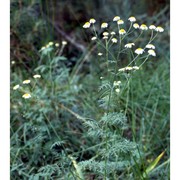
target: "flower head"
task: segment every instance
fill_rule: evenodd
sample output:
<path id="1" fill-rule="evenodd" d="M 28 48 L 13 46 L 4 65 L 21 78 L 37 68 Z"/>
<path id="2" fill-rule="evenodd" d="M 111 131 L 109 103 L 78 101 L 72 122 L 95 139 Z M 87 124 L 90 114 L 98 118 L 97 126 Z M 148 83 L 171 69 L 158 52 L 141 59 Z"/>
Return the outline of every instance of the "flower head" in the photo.
<path id="1" fill-rule="evenodd" d="M 104 54 L 100 52 L 99 51 L 98 56 L 102 56 Z"/>
<path id="2" fill-rule="evenodd" d="M 155 51 L 151 49 L 152 50 L 148 50 L 148 54 L 153 56 L 157 56 L 156 55 Z"/>
<path id="3" fill-rule="evenodd" d="M 31 97 L 31 95 L 29 93 L 25 93 L 22 97 L 25 99 L 27 99 Z"/>
<path id="4" fill-rule="evenodd" d="M 144 50 L 145 49 L 139 48 L 135 50 L 135 53 L 139 55 L 139 54 L 143 54 Z"/>
<path id="5" fill-rule="evenodd" d="M 120 20 L 117 21 L 117 25 L 118 24 L 121 25 L 119 24 L 124 24 L 124 21 L 120 19 Z"/>
<path id="6" fill-rule="evenodd" d="M 49 42 L 48 45 L 51 46 L 55 43 L 52 42 Z"/>
<path id="7" fill-rule="evenodd" d="M 119 86 L 121 83 L 121 81 L 114 81 L 113 85 L 115 86 Z"/>
<path id="8" fill-rule="evenodd" d="M 136 66 L 131 67 L 135 70 L 139 70 L 139 68 L 140 67 Z"/>
<path id="9" fill-rule="evenodd" d="M 16 85 L 13 87 L 13 90 L 17 90 L 20 86 L 18 85 L 20 84 Z"/>
<path id="10" fill-rule="evenodd" d="M 36 80 L 36 78 L 41 78 L 41 75 L 37 74 L 33 76 Z"/>
<path id="11" fill-rule="evenodd" d="M 113 31 L 109 34 L 113 35 L 117 34 Z"/>
<path id="12" fill-rule="evenodd" d="M 97 39 L 98 38 L 95 36 L 90 39 L 93 41 Z"/>
<path id="13" fill-rule="evenodd" d="M 128 48 L 132 48 L 132 46 L 136 45 L 133 43 L 129 43 L 124 46 L 124 47 Z"/>
<path id="14" fill-rule="evenodd" d="M 111 40 L 113 43 L 117 43 L 117 39 L 116 38 L 112 38 Z"/>
<path id="15" fill-rule="evenodd" d="M 158 32 L 163 32 L 164 30 L 162 27 L 158 26 L 155 30 Z"/>
<path id="16" fill-rule="evenodd" d="M 122 68 L 117 71 L 121 72 L 133 70 L 133 68 L 129 66 L 128 67 Z"/>
<path id="17" fill-rule="evenodd" d="M 90 23 L 88 22 L 86 22 L 83 26 L 83 28 L 89 28 L 90 27 Z"/>
<path id="18" fill-rule="evenodd" d="M 135 29 L 139 29 L 139 24 L 135 23 L 134 22 L 133 26 Z"/>
<path id="19" fill-rule="evenodd" d="M 150 25 L 149 28 L 150 29 L 152 30 L 156 29 L 156 26 L 154 25 Z"/>
<path id="20" fill-rule="evenodd" d="M 62 45 L 67 45 L 67 41 L 62 41 Z"/>
<path id="21" fill-rule="evenodd" d="M 146 48 L 151 49 L 155 49 L 155 46 L 152 44 L 148 44 L 147 43 Z"/>
<path id="22" fill-rule="evenodd" d="M 92 24 L 93 24 L 97 21 L 93 18 L 92 18 L 88 21 Z"/>
<path id="23" fill-rule="evenodd" d="M 135 22 L 136 20 L 136 18 L 132 16 L 128 19 L 130 22 Z"/>
<path id="24" fill-rule="evenodd" d="M 28 80 L 25 80 L 24 79 L 23 84 L 28 84 L 32 81 Z"/>
<path id="25" fill-rule="evenodd" d="M 113 19 L 113 21 L 117 21 L 121 19 L 120 18 L 119 16 L 115 16 Z"/>
<path id="26" fill-rule="evenodd" d="M 135 70 L 139 70 L 139 67 L 137 66 L 132 66 L 134 67 L 128 66 L 127 67 L 119 69 L 118 71 L 121 72 Z"/>
<path id="27" fill-rule="evenodd" d="M 144 24 L 143 23 L 140 27 L 141 30 L 148 30 L 148 27 Z"/>
<path id="28" fill-rule="evenodd" d="M 43 51 L 46 47 L 44 45 L 43 48 L 42 46 L 40 50 Z"/>
<path id="29" fill-rule="evenodd" d="M 101 28 L 107 28 L 108 27 L 108 23 L 105 23 L 105 22 L 101 24 Z"/>
<path id="30" fill-rule="evenodd" d="M 103 39 L 108 39 L 108 36 L 103 36 Z"/>
<path id="31" fill-rule="evenodd" d="M 120 91 L 119 87 L 118 89 L 117 87 L 115 90 L 116 93 L 119 93 Z"/>
<path id="32" fill-rule="evenodd" d="M 133 67 L 127 67 L 124 69 L 128 71 L 133 70 Z"/>
<path id="33" fill-rule="evenodd" d="M 108 36 L 110 34 L 107 32 L 103 32 L 103 36 Z"/>
<path id="34" fill-rule="evenodd" d="M 55 43 L 55 46 L 58 47 L 59 47 L 59 43 Z"/>
<path id="35" fill-rule="evenodd" d="M 122 35 L 126 33 L 127 32 L 123 29 L 120 29 L 119 32 L 120 35 Z"/>

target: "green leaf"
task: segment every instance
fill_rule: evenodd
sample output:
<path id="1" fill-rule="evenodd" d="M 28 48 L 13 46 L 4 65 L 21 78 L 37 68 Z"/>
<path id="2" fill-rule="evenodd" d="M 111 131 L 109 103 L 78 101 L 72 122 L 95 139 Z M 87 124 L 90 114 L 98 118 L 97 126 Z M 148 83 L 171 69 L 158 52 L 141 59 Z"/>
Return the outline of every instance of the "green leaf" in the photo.
<path id="1" fill-rule="evenodd" d="M 151 163 L 147 168 L 143 174 L 143 177 L 147 177 L 147 176 L 156 166 L 160 160 L 163 156 L 165 152 L 164 150 L 156 159 L 152 162 Z"/>

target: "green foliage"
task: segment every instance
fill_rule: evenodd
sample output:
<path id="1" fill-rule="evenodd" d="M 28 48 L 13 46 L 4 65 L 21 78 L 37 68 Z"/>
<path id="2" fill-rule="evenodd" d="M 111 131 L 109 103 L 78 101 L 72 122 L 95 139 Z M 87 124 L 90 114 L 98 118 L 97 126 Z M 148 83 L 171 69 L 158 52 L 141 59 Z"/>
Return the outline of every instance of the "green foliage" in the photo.
<path id="1" fill-rule="evenodd" d="M 60 161 L 57 157 L 57 151 L 59 156 L 64 156 L 60 158 L 65 158 L 67 153 L 62 154 L 62 152 L 71 151 L 67 146 L 67 144 L 63 140 L 68 141 L 68 137 L 64 130 L 71 124 L 70 119 L 67 123 L 67 119 L 71 118 L 68 113 L 63 113 L 63 111 L 60 107 L 61 102 L 62 103 L 70 106 L 76 103 L 75 93 L 78 93 L 80 89 L 76 85 L 76 90 L 74 90 L 74 85 L 69 83 L 69 69 L 63 64 L 66 58 L 62 57 L 55 57 L 42 66 L 42 65 L 35 69 L 36 74 L 38 72 L 43 76 L 39 79 L 31 79 L 31 84 L 22 84 L 23 78 L 22 80 L 18 79 L 13 81 L 21 82 L 20 88 L 11 94 L 11 115 L 12 119 L 11 126 L 11 145 L 12 149 L 11 154 L 11 164 L 12 168 L 11 172 L 11 176 L 19 178 L 26 176 L 31 179 L 45 178 L 52 179 L 55 177 L 60 177 L 64 172 L 61 170 L 62 164 L 58 165 L 56 164 Z M 22 94 L 28 91 L 31 95 L 31 99 L 22 99 Z M 50 55 L 51 51 L 48 51 L 47 54 L 42 54 L 42 62 Z M 65 159 L 62 160 L 63 164 L 65 165 Z M 21 166 L 17 165 L 21 163 Z"/>
<path id="2" fill-rule="evenodd" d="M 62 26 L 72 30 L 71 18 L 75 16 L 65 16 L 70 18 L 65 21 L 61 19 L 66 11 L 72 11 L 74 5 L 74 12 L 78 12 L 80 3 L 92 18 L 95 13 L 95 3 L 99 8 L 98 12 L 108 12 L 106 20 L 111 19 L 115 12 L 119 13 L 116 5 L 112 3 L 107 6 L 108 1 L 86 2 L 74 2 L 67 7 L 67 2 L 46 1 L 46 5 L 40 1 L 24 1 L 21 5 L 20 1 L 11 1 L 11 28 L 20 41 L 15 40 L 15 44 L 21 44 L 18 48 L 12 45 L 12 53 L 23 52 L 25 56 L 13 54 L 12 59 L 17 62 L 11 65 L 11 153 L 11 167 L 10 171 L 12 179 L 30 179 L 34 180 L 49 179 L 68 179 L 72 180 L 93 179 L 169 179 L 169 47 L 167 41 L 168 37 L 166 32 L 161 36 L 157 36 L 156 47 L 157 57 L 146 59 L 147 55 L 135 58 L 134 50 L 122 49 L 127 42 L 133 42 L 135 36 L 139 47 L 145 46 L 148 42 L 145 38 L 151 38 L 148 30 L 146 35 L 134 30 L 122 39 L 120 47 L 105 43 L 101 38 L 102 31 L 98 32 L 98 46 L 91 42 L 92 47 L 88 53 L 78 54 L 72 44 L 57 41 L 48 42 L 58 35 L 57 31 L 53 35 L 54 28 L 53 23 L 56 10 L 55 6 L 63 5 L 59 9 Z M 122 6 L 131 11 L 122 11 L 121 18 L 131 16 L 132 4 L 123 1 Z M 78 24 L 75 32 L 73 28 L 73 35 L 83 41 L 82 30 Z M 145 20 L 146 15 L 136 16 L 143 21 L 159 23 L 156 17 Z M 81 25 L 89 16 L 81 18 L 80 14 L 75 13 L 77 18 L 73 23 L 79 21 Z M 21 43 L 33 45 L 31 49 L 22 47 Z M 165 23 L 161 11 L 156 15 Z M 21 96 L 29 93 L 31 97 L 26 99 Z M 24 85 L 23 81 L 29 79 L 30 83 Z M 163 156 L 156 161 L 158 156 L 165 151 Z M 114 31 L 118 27 L 114 23 L 112 26 Z M 104 56 L 96 56 L 101 51 Z M 42 76 L 34 79 L 34 74 Z M 126 29 L 130 24 L 122 26 Z M 133 67 L 127 66 L 131 62 Z M 93 35 L 88 30 L 87 34 Z M 18 84 L 19 88 L 13 89 Z M 133 68 L 139 66 L 138 70 Z M 100 27 L 96 26 L 95 31 Z M 131 69 L 124 69 L 126 66 Z M 22 64 L 17 61 L 21 60 Z M 90 40 L 87 40 L 84 45 Z"/>
<path id="3" fill-rule="evenodd" d="M 107 169 L 107 174 L 109 174 L 111 178 L 112 176 L 112 174 L 116 171 L 120 171 L 124 169 L 125 167 L 129 165 L 129 161 L 125 161 L 121 162 L 121 161 L 112 162 L 108 161 L 106 166 L 106 163 L 103 161 L 101 161 L 97 162 L 99 161 L 87 160 L 89 161 L 84 161 L 79 164 L 82 166 L 84 170 L 88 170 L 87 169 L 93 172 L 99 174 L 97 175 L 102 175 L 99 177 L 102 177 L 104 173 L 104 170 Z"/>

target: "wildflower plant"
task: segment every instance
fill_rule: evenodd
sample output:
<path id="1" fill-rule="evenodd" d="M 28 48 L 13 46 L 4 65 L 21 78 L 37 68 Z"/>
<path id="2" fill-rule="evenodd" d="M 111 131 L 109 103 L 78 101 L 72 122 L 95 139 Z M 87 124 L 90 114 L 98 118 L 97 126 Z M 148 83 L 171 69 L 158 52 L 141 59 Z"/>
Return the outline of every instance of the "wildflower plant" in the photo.
<path id="1" fill-rule="evenodd" d="M 99 66 L 101 74 L 99 74 L 101 80 L 101 84 L 99 88 L 99 106 L 101 109 L 102 117 L 96 120 L 86 120 L 84 123 L 88 130 L 88 136 L 96 139 L 97 143 L 96 154 L 90 159 L 79 163 L 82 169 L 94 172 L 102 178 L 107 179 L 111 177 L 118 178 L 118 172 L 133 166 L 137 163 L 140 157 L 138 144 L 137 144 L 126 137 L 125 133 L 128 127 L 127 118 L 129 98 L 130 85 L 133 75 L 142 69 L 144 65 L 148 60 L 153 61 L 156 55 L 154 41 L 158 34 L 164 31 L 163 27 L 152 25 L 140 24 L 133 15 L 126 20 L 120 18 L 120 16 L 115 16 L 111 22 L 98 23 L 95 19 L 93 24 L 89 21 L 84 24 L 82 28 L 89 29 L 93 33 L 92 37 L 89 37 L 98 48 L 97 56 L 99 56 Z M 125 99 L 125 105 L 120 105 L 122 97 Z M 128 64 L 124 64 L 124 63 L 126 59 L 128 59 Z M 142 36 L 143 41 L 140 40 Z M 116 107 L 123 107 L 120 109 Z"/>
<path id="2" fill-rule="evenodd" d="M 125 179 L 139 179 L 146 178 L 150 168 L 142 169 L 138 166 L 141 156 L 141 147 L 135 140 L 135 131 L 131 132 L 129 127 L 131 119 L 128 118 L 129 110 L 128 106 L 130 93 L 130 86 L 134 75 L 140 72 L 146 62 L 156 59 L 157 49 L 153 43 L 158 34 L 165 30 L 160 26 L 141 24 L 135 17 L 131 16 L 127 20 L 123 19 L 119 16 L 115 16 L 111 22 L 107 21 L 99 22 L 93 18 L 81 26 L 86 30 L 91 32 L 89 39 L 95 48 L 96 59 L 98 66 L 98 78 L 99 88 L 95 87 L 96 91 L 89 95 L 86 91 L 85 86 L 91 91 L 90 82 L 85 78 L 77 73 L 79 69 L 78 64 L 71 69 L 68 66 L 68 58 L 63 55 L 64 50 L 68 44 L 66 41 L 58 42 L 51 41 L 47 43 L 39 49 L 39 58 L 36 62 L 37 66 L 33 71 L 24 73 L 20 76 L 14 76 L 14 82 L 12 83 L 11 104 L 11 114 L 12 118 L 11 137 L 11 176 L 17 179 L 75 179 L 82 180 L 92 175 L 96 179 L 120 179 L 121 177 Z M 96 110 L 97 114 L 90 113 L 93 108 Z M 138 178 L 136 171 L 140 172 Z M 95 108 L 90 104 L 96 104 Z M 17 65 L 13 64 L 13 69 Z M 80 127 L 83 124 L 85 128 Z M 97 93 L 94 97 L 93 93 Z"/>
<path id="3" fill-rule="evenodd" d="M 40 58 L 38 61 L 38 66 L 30 74 L 26 73 L 26 78 L 14 77 L 14 84 L 12 84 L 11 103 L 12 126 L 11 130 L 12 134 L 11 139 L 11 148 L 12 146 L 11 155 L 11 169 L 12 167 L 11 175 L 17 179 L 22 179 L 26 178 L 31 179 L 43 178 L 48 179 L 63 177 L 66 179 L 74 176 L 71 170 L 67 173 L 65 169 L 70 168 L 73 172 L 76 165 L 76 161 L 70 154 L 71 150 L 67 146 L 69 140 L 65 130 L 69 124 L 73 128 L 71 120 L 67 123 L 64 119 L 71 119 L 71 117 L 68 113 L 64 113 L 65 106 L 72 106 L 77 103 L 76 101 L 75 94 L 79 92 L 80 88 L 69 80 L 69 68 L 65 65 L 67 58 L 63 56 L 63 51 L 67 44 L 66 40 L 60 43 L 56 42 L 49 42 L 39 50 L 40 54 Z M 32 165 L 36 168 L 31 169 Z M 74 79 L 75 83 L 76 79 Z"/>

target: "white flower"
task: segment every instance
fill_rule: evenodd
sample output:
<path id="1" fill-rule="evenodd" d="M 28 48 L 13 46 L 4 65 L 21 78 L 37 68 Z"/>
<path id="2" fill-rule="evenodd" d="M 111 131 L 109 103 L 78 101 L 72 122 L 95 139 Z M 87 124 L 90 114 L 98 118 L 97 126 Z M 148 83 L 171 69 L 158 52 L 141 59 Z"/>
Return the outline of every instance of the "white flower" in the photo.
<path id="1" fill-rule="evenodd" d="M 113 35 L 117 34 L 113 31 L 109 34 Z"/>
<path id="2" fill-rule="evenodd" d="M 93 24 L 97 21 L 93 18 L 92 18 L 88 21 L 92 24 Z"/>
<path id="3" fill-rule="evenodd" d="M 83 28 L 89 28 L 90 27 L 90 23 L 88 22 L 86 22 L 83 26 Z"/>
<path id="4" fill-rule="evenodd" d="M 51 46 L 55 43 L 52 42 L 49 42 L 48 45 Z"/>
<path id="5" fill-rule="evenodd" d="M 163 32 L 164 30 L 162 27 L 158 26 L 155 30 L 158 32 Z"/>
<path id="6" fill-rule="evenodd" d="M 121 72 L 125 71 L 125 68 L 122 68 L 117 71 Z"/>
<path id="7" fill-rule="evenodd" d="M 100 79 L 102 80 L 104 77 L 101 76 Z"/>
<path id="8" fill-rule="evenodd" d="M 20 86 L 18 85 L 20 84 L 16 85 L 13 87 L 13 90 L 17 90 Z"/>
<path id="9" fill-rule="evenodd" d="M 128 67 L 122 68 L 117 71 L 121 72 L 134 70 L 139 70 L 139 67 L 137 66 L 132 66 L 134 67 L 129 66 Z"/>
<path id="10" fill-rule="evenodd" d="M 121 81 L 114 81 L 113 85 L 115 86 L 119 86 L 121 83 Z"/>
<path id="11" fill-rule="evenodd" d="M 126 69 L 127 68 L 122 68 L 118 70 L 120 72 L 124 72 Z"/>
<path id="12" fill-rule="evenodd" d="M 119 87 L 118 89 L 117 87 L 115 90 L 116 93 L 119 93 L 120 91 Z"/>
<path id="13" fill-rule="evenodd" d="M 59 43 L 55 43 L 55 46 L 58 47 L 59 47 Z"/>
<path id="14" fill-rule="evenodd" d="M 140 27 L 141 30 L 148 30 L 148 27 L 144 24 L 143 23 Z"/>
<path id="15" fill-rule="evenodd" d="M 128 71 L 133 70 L 133 67 L 127 67 L 124 69 Z"/>
<path id="16" fill-rule="evenodd" d="M 121 18 L 119 16 L 115 16 L 113 19 L 113 21 L 117 21 Z"/>
<path id="17" fill-rule="evenodd" d="M 62 45 L 67 45 L 67 41 L 62 41 Z"/>
<path id="18" fill-rule="evenodd" d="M 136 45 L 133 43 L 129 43 L 124 46 L 124 47 L 128 48 L 132 48 L 132 46 Z"/>
<path id="19" fill-rule="evenodd" d="M 112 38 L 111 40 L 113 43 L 117 43 L 117 39 L 116 38 Z"/>
<path id="20" fill-rule="evenodd" d="M 42 48 L 41 46 L 41 51 L 43 51 L 46 47 L 44 45 Z"/>
<path id="21" fill-rule="evenodd" d="M 118 19 L 117 24 L 121 25 L 119 24 L 124 24 L 124 21 L 123 20 L 119 20 Z"/>
<path id="22" fill-rule="evenodd" d="M 15 61 L 11 61 L 11 64 L 15 64 Z"/>
<path id="23" fill-rule="evenodd" d="M 99 51 L 98 56 L 102 56 L 104 54 L 100 52 Z"/>
<path id="24" fill-rule="evenodd" d="M 124 34 L 127 32 L 123 29 L 120 29 L 119 32 L 119 34 L 123 35 Z"/>
<path id="25" fill-rule="evenodd" d="M 24 79 L 23 84 L 28 84 L 32 81 L 28 80 L 25 80 Z"/>
<path id="26" fill-rule="evenodd" d="M 94 37 L 91 38 L 92 41 L 96 40 L 98 38 L 94 36 Z"/>
<path id="27" fill-rule="evenodd" d="M 135 50 L 135 53 L 139 55 L 139 54 L 143 54 L 144 50 L 145 49 L 139 48 Z"/>
<path id="28" fill-rule="evenodd" d="M 139 68 L 140 67 L 136 66 L 131 67 L 135 70 L 139 70 Z"/>
<path id="29" fill-rule="evenodd" d="M 41 75 L 37 74 L 33 76 L 36 80 L 36 78 L 41 78 Z"/>
<path id="30" fill-rule="evenodd" d="M 103 36 L 108 36 L 110 34 L 107 32 L 103 32 Z"/>
<path id="31" fill-rule="evenodd" d="M 156 55 L 155 51 L 151 49 L 152 50 L 148 50 L 148 54 L 153 56 L 157 56 Z"/>
<path id="32" fill-rule="evenodd" d="M 139 29 L 139 24 L 135 23 L 134 25 L 133 23 L 133 27 L 136 29 Z"/>
<path id="33" fill-rule="evenodd" d="M 130 22 L 135 22 L 136 20 L 136 18 L 132 16 L 128 19 Z"/>
<path id="34" fill-rule="evenodd" d="M 25 99 L 27 99 L 31 97 L 31 95 L 29 93 L 25 93 L 22 97 Z"/>
<path id="35" fill-rule="evenodd" d="M 108 39 L 108 36 L 103 36 L 103 39 Z"/>
<path id="36" fill-rule="evenodd" d="M 155 49 L 155 46 L 152 44 L 147 44 L 146 47 L 147 48 L 151 49 Z"/>
<path id="37" fill-rule="evenodd" d="M 149 28 L 150 29 L 152 30 L 156 29 L 156 26 L 154 25 L 150 25 Z"/>
<path id="38" fill-rule="evenodd" d="M 122 72 L 123 72 L 127 70 L 132 70 L 134 68 L 130 67 L 124 67 L 126 68 L 122 68 L 117 71 Z"/>
<path id="39" fill-rule="evenodd" d="M 108 23 L 105 23 L 105 22 L 101 24 L 101 28 L 107 28 L 108 27 Z"/>

